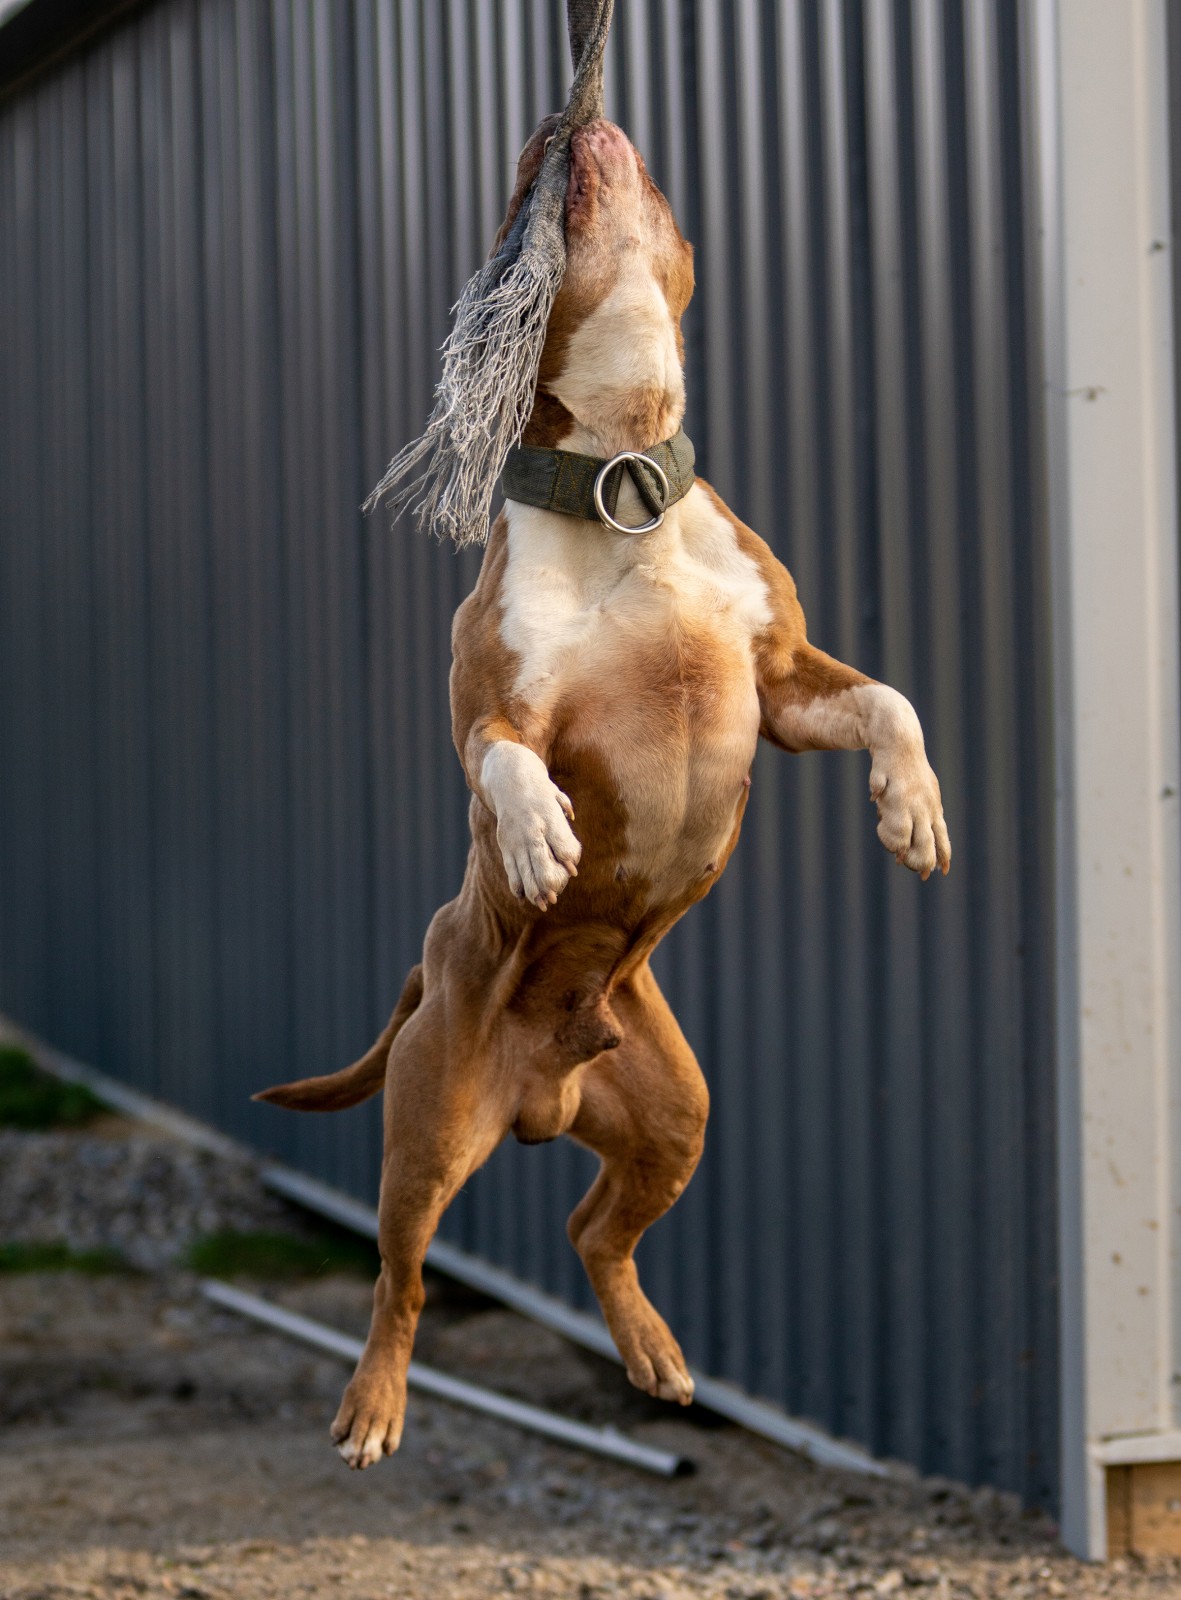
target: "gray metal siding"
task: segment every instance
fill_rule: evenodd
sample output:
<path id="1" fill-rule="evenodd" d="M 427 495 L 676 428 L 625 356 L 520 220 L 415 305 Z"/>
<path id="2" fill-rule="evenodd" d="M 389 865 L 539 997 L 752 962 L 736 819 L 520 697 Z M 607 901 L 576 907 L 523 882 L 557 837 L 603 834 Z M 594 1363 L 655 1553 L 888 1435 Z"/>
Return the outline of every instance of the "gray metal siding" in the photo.
<path id="1" fill-rule="evenodd" d="M 552 0 L 157 0 L 0 105 L 0 1008 L 76 1054 L 364 1197 L 374 1195 L 380 1149 L 376 1107 L 335 1119 L 298 1119 L 248 1104 L 250 1090 L 351 1059 L 384 1020 L 433 910 L 458 887 L 466 848 L 465 789 L 448 737 L 448 623 L 477 563 L 356 511 L 389 455 L 425 418 L 449 305 L 498 224 L 517 147 L 565 91 L 562 8 Z M 646 1280 L 696 1363 L 885 1454 L 1052 1502 L 1057 1480 L 1048 642 L 1044 530 L 1037 473 L 1040 381 L 1030 317 L 1021 14 L 1015 0 L 621 0 L 608 65 L 609 111 L 631 131 L 697 247 L 698 291 L 687 321 L 691 431 L 704 474 L 793 568 L 815 640 L 912 697 L 942 780 L 956 858 L 949 880 L 919 885 L 876 844 L 863 757 L 759 755 L 744 840 L 724 880 L 658 952 L 657 971 L 709 1077 L 714 1102 L 707 1156 L 687 1194 L 641 1249 Z M 562 1225 L 589 1176 L 589 1158 L 565 1142 L 543 1150 L 503 1149 L 451 1208 L 445 1236 L 582 1305 L 589 1297 Z"/>

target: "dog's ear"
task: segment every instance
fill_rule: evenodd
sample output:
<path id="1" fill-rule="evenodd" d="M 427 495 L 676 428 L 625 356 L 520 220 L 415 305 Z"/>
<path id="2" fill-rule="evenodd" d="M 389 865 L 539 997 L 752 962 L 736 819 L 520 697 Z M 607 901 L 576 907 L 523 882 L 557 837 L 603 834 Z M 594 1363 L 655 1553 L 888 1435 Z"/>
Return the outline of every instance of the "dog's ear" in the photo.
<path id="1" fill-rule="evenodd" d="M 544 157 L 546 143 L 556 130 L 560 122 L 560 116 L 554 113 L 542 120 L 525 145 L 518 160 L 514 189 L 504 221 L 498 231 L 489 254 L 489 259 L 496 255 L 517 217 L 525 198 L 537 177 Z"/>

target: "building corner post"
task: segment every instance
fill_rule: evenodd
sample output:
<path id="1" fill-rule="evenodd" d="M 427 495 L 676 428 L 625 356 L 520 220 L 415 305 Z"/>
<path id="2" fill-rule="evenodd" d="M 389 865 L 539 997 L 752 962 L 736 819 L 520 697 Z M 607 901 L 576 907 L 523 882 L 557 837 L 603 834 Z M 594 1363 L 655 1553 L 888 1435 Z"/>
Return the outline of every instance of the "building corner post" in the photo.
<path id="1" fill-rule="evenodd" d="M 1046 402 L 1046 500 L 1050 534 L 1055 687 L 1057 1005 L 1062 1538 L 1076 1554 L 1102 1560 L 1108 1553 L 1107 1481 L 1112 1468 L 1181 1466 L 1178 1402 L 1181 1206 L 1181 1026 L 1181 813 L 1177 484 L 1166 0 L 1035 0 L 1028 13 L 1030 131 Z"/>

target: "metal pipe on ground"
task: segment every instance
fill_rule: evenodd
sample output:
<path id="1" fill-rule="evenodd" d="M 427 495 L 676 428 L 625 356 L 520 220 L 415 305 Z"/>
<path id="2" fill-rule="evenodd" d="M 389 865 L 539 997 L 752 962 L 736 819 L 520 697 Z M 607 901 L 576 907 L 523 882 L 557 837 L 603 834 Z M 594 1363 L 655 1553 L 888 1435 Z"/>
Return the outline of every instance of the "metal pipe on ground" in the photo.
<path id="1" fill-rule="evenodd" d="M 694 1463 L 686 1457 L 635 1442 L 612 1428 L 590 1426 L 451 1376 L 412 1360 L 408 1372 L 408 1387 L 565 1444 L 666 1477 L 684 1476 L 695 1470 Z M 202 1281 L 202 1293 L 213 1303 L 347 1361 L 355 1362 L 362 1354 L 363 1342 L 322 1323 L 278 1306 L 263 1298 L 213 1278 Z"/>

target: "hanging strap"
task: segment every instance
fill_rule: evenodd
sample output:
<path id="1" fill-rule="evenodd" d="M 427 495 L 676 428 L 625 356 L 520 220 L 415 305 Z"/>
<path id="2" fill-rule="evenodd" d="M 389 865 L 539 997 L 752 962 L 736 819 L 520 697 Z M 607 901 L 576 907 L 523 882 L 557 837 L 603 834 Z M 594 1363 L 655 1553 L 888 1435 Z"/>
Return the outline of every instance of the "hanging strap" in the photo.
<path id="1" fill-rule="evenodd" d="M 586 81 L 580 96 L 579 112 L 575 126 L 603 116 L 603 55 L 613 9 L 613 0 L 567 0 L 567 25 L 572 64 L 578 73 L 587 55 Z"/>
<path id="2" fill-rule="evenodd" d="M 419 525 L 463 545 L 486 540 L 494 486 L 509 451 L 521 437 L 532 409 L 549 315 L 566 270 L 565 209 L 572 133 L 603 114 L 603 61 L 614 0 L 567 0 L 568 33 L 576 70 L 568 102 L 546 151 L 537 178 L 499 250 L 466 284 L 456 305 L 454 323 L 443 349 L 442 371 L 435 393 L 435 404 L 423 434 L 400 449 L 366 503 L 367 510 L 384 497 L 395 514 L 413 507 Z"/>

